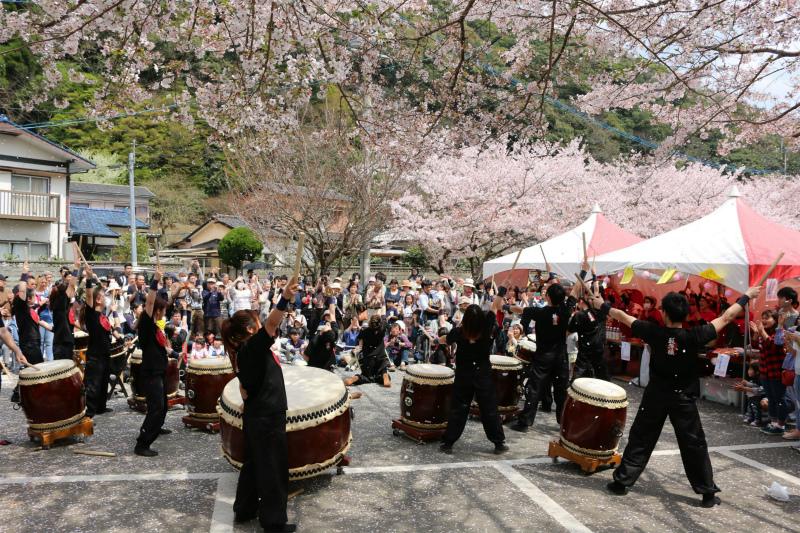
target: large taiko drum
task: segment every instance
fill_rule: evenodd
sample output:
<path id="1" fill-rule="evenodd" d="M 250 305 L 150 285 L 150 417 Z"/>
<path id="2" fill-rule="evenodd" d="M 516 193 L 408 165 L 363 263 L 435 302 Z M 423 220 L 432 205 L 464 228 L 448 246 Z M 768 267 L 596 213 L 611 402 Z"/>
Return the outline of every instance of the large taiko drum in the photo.
<path id="1" fill-rule="evenodd" d="M 339 463 L 349 449 L 352 439 L 350 428 L 351 423 L 349 393 L 340 378 L 334 374 L 317 368 L 286 365 L 282 367 L 287 395 L 287 428 L 289 480 L 297 480 L 316 476 Z M 218 408 L 223 453 L 228 461 L 238 469 L 244 461 L 243 405 L 238 378 L 233 378 L 225 387 L 219 401 Z"/>
<path id="2" fill-rule="evenodd" d="M 591 378 L 579 378 L 574 380 L 568 390 L 568 396 L 561 419 L 560 443 L 569 450 L 580 455 L 603 459 L 612 457 L 616 451 L 625 426 L 628 402 L 626 393 L 624 389 L 610 382 Z"/>
<path id="3" fill-rule="evenodd" d="M 73 334 L 74 339 L 73 354 L 73 359 L 76 365 L 77 365 L 82 373 L 85 369 L 86 361 L 86 353 L 89 343 L 89 337 L 88 333 L 76 329 Z"/>
<path id="4" fill-rule="evenodd" d="M 124 339 L 120 338 L 121 339 L 113 339 L 110 352 L 109 366 L 110 374 L 116 376 L 122 373 L 127 365 L 127 351 Z"/>
<path id="5" fill-rule="evenodd" d="M 498 410 L 501 415 L 517 412 L 520 398 L 520 387 L 521 379 L 520 375 L 523 368 L 522 362 L 516 358 L 499 355 L 491 355 L 490 360 L 492 371 L 492 379 L 494 383 L 496 391 Z"/>
<path id="6" fill-rule="evenodd" d="M 132 354 L 130 358 L 130 381 L 132 396 L 128 401 L 130 407 L 143 412 L 146 408 L 146 399 L 142 391 L 137 383 L 140 379 L 142 368 L 142 351 L 137 349 Z M 168 358 L 166 373 L 166 392 L 168 401 L 177 397 L 179 390 L 179 374 L 178 361 L 173 358 Z"/>
<path id="7" fill-rule="evenodd" d="M 216 357 L 212 358 L 189 360 L 186 376 L 186 408 L 189 415 L 195 418 L 214 422 L 218 421 L 217 403 L 226 385 L 235 375 L 230 360 L 226 357 Z"/>
<path id="8" fill-rule="evenodd" d="M 524 364 L 528 364 L 532 362 L 536 351 L 536 345 L 535 341 L 531 340 L 529 335 L 529 337 L 521 339 L 518 343 L 517 351 L 514 357 L 519 360 Z"/>
<path id="9" fill-rule="evenodd" d="M 447 425 L 455 373 L 452 369 L 445 366 L 429 364 L 417 364 L 407 368 L 401 388 L 400 404 L 401 414 L 400 420 L 405 424 L 412 427 L 425 430 L 443 430 Z"/>
<path id="10" fill-rule="evenodd" d="M 142 351 L 137 349 L 132 354 L 129 361 L 130 367 L 130 377 L 131 399 L 128 400 L 132 407 L 134 402 L 139 405 L 144 405 L 146 400 L 142 392 L 139 388 L 141 367 L 142 363 Z"/>
<path id="11" fill-rule="evenodd" d="M 179 364 L 178 360 L 172 357 L 168 358 L 166 373 L 166 388 L 167 398 L 170 399 L 177 397 L 179 392 L 180 377 Z"/>
<path id="12" fill-rule="evenodd" d="M 85 402 L 82 375 L 76 364 L 70 360 L 56 360 L 41 363 L 22 369 L 19 374 L 19 380 L 21 404 L 28 421 L 29 430 L 41 432 L 67 429 L 79 424 L 85 416 Z"/>

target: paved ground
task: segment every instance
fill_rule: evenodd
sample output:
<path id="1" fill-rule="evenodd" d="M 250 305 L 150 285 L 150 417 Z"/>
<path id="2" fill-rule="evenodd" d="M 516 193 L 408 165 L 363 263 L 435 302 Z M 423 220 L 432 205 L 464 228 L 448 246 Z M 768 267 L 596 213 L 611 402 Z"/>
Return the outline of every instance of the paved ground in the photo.
<path id="1" fill-rule="evenodd" d="M 723 505 L 712 510 L 701 509 L 686 480 L 671 427 L 667 424 L 656 453 L 634 491 L 622 498 L 609 495 L 603 488 L 611 476 L 608 471 L 585 477 L 574 464 L 554 464 L 546 457 L 547 441 L 558 433 L 553 414 L 541 414 L 533 431 L 523 435 L 507 430 L 510 452 L 498 461 L 478 422 L 470 421 L 452 456 L 442 455 L 434 444 L 421 446 L 391 433 L 390 422 L 399 412 L 399 378 L 390 390 L 371 385 L 360 387 L 365 397 L 354 402 L 352 464 L 343 475 L 326 475 L 292 486 L 305 491 L 290 502 L 289 514 L 303 532 L 423 532 L 558 531 L 750 531 L 755 532 L 800 531 L 800 456 L 780 440 L 742 425 L 734 408 L 703 402 L 701 409 Z M 219 437 L 183 428 L 181 408 L 169 412 L 166 425 L 175 432 L 158 440 L 154 446 L 162 454 L 154 459 L 139 458 L 131 452 L 142 416 L 129 410 L 121 397 L 110 402 L 116 412 L 98 417 L 94 436 L 81 445 L 68 441 L 49 450 L 38 450 L 26 437 L 24 416 L 8 403 L 9 386 L 0 391 L 0 435 L 15 443 L 0 449 L 0 532 L 83 531 L 166 531 L 256 531 L 255 523 L 233 529 L 231 506 L 237 475 L 220 454 Z M 792 500 L 783 504 L 765 497 L 764 487 L 776 480 L 789 487 Z M 115 458 L 90 457 L 71 453 L 77 447 L 116 452 Z M 640 390 L 630 386 L 629 424 L 641 394 Z"/>

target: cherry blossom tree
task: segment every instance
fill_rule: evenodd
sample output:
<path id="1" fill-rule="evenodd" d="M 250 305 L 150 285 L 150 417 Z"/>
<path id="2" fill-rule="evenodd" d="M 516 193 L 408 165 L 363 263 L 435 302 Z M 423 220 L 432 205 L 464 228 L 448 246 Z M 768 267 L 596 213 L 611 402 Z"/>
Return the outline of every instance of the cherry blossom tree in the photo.
<path id="1" fill-rule="evenodd" d="M 34 106 L 45 100 L 61 77 L 57 62 L 64 60 L 88 66 L 102 78 L 93 111 L 98 116 L 136 108 L 159 92 L 171 91 L 173 118 L 189 121 L 198 115 L 225 137 L 251 131 L 279 132 L 297 125 L 298 110 L 318 99 L 334 100 L 346 112 L 362 141 L 391 155 L 402 157 L 481 141 L 507 133 L 529 137 L 543 132 L 545 111 L 560 86 L 588 87 L 575 103 L 592 113 L 614 108 L 643 108 L 674 128 L 672 142 L 665 143 L 664 153 L 693 135 L 723 129 L 731 143 L 745 142 L 769 132 L 785 135 L 795 143 L 800 136 L 798 78 L 800 74 L 800 3 L 787 0 L 697 2 L 693 0 L 579 0 L 543 2 L 511 2 L 504 0 L 374 0 L 368 3 L 350 0 L 287 1 L 217 0 L 39 0 L 25 3 L 5 3 L 0 10 L 0 41 L 6 54 L 21 47 L 36 53 L 43 67 L 41 96 L 13 105 Z M 788 89 L 776 96 L 764 88 L 780 76 Z M 71 69 L 69 77 L 80 83 L 81 73 Z M 595 74 L 586 74 L 583 65 L 593 65 Z"/>

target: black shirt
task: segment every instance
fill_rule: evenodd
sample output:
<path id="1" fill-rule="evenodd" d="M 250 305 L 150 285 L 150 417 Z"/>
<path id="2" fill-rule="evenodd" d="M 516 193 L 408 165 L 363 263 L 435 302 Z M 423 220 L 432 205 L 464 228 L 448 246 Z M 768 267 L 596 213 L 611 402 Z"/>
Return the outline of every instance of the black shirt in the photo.
<path id="1" fill-rule="evenodd" d="M 240 382 L 247 394 L 247 398 L 244 402 L 244 416 L 267 416 L 281 414 L 285 414 L 287 407 L 286 391 L 281 367 L 273 355 L 271 350 L 274 340 L 262 327 L 258 332 L 247 340 L 239 349 L 236 357 Z"/>
<path id="2" fill-rule="evenodd" d="M 377 330 L 367 327 L 360 332 L 357 340 L 363 342 L 362 353 L 366 354 L 370 353 L 379 346 L 383 346 L 384 334 L 381 328 Z"/>
<path id="3" fill-rule="evenodd" d="M 651 350 L 650 367 L 650 385 L 664 390 L 700 395 L 697 358 L 698 353 L 708 343 L 717 337 L 716 331 L 713 325 L 707 324 L 687 329 L 681 328 L 670 328 L 641 320 L 635 320 L 631 326 L 633 336 L 641 339 L 649 345 Z"/>
<path id="4" fill-rule="evenodd" d="M 69 322 L 69 318 L 70 301 L 66 294 L 63 290 L 58 290 L 54 289 L 51 293 L 50 298 L 50 306 L 53 319 L 53 341 L 54 345 L 74 344 L 74 338 L 71 326 Z"/>
<path id="5" fill-rule="evenodd" d="M 495 316 L 491 311 L 484 311 L 484 331 L 480 338 L 475 342 L 471 342 L 464 337 L 462 331 L 461 327 L 453 328 L 447 335 L 447 345 L 457 344 L 455 355 L 456 368 L 461 371 L 470 369 L 473 367 L 484 367 L 488 368 L 490 357 L 492 351 L 497 325 Z"/>
<path id="6" fill-rule="evenodd" d="M 110 325 L 108 330 L 103 324 L 109 325 L 108 319 L 102 313 L 98 313 L 95 309 L 87 305 L 84 312 L 84 318 L 86 330 L 89 336 L 89 343 L 87 351 L 87 355 L 91 355 L 99 357 L 109 357 L 111 345 L 110 336 Z"/>
<path id="7" fill-rule="evenodd" d="M 314 337 L 306 348 L 305 353 L 308 358 L 308 366 L 328 370 L 335 365 L 335 336 L 325 333 L 320 333 L 314 336 Z"/>
<path id="8" fill-rule="evenodd" d="M 142 369 L 154 373 L 162 373 L 166 371 L 167 363 L 167 353 L 166 348 L 167 342 L 165 334 L 161 331 L 147 312 L 143 311 L 140 315 L 137 325 L 139 343 L 142 353 Z"/>
<path id="9" fill-rule="evenodd" d="M 26 301 L 18 297 L 14 297 L 12 304 L 12 313 L 16 320 L 20 344 L 21 346 L 40 345 L 41 339 L 38 325 L 34 320 L 31 314 L 31 310 Z"/>
<path id="10" fill-rule="evenodd" d="M 599 310 L 591 309 L 576 312 L 570 319 L 568 326 L 569 332 L 578 332 L 578 349 L 579 353 L 592 353 L 603 352 L 604 349 L 605 337 L 604 333 L 606 320 L 611 306 L 609 303 L 604 303 Z"/>
<path id="11" fill-rule="evenodd" d="M 521 321 L 523 331 L 527 332 L 530 322 L 534 321 L 536 340 L 537 353 L 550 353 L 556 351 L 565 351 L 567 330 L 571 311 L 574 307 L 575 301 L 571 296 L 567 301 L 565 306 L 559 307 L 546 306 L 542 307 L 528 307 L 523 310 Z"/>

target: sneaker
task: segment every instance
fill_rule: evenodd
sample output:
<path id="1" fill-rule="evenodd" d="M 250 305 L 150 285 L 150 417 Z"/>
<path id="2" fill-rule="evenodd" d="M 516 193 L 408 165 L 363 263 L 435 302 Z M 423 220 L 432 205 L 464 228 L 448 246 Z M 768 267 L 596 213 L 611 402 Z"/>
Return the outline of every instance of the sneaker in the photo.
<path id="1" fill-rule="evenodd" d="M 518 432 L 526 432 L 529 430 L 529 426 L 521 422 L 518 422 L 509 427 L 511 429 Z"/>
<path id="2" fill-rule="evenodd" d="M 114 411 L 113 408 L 107 407 L 101 412 L 97 414 L 102 414 L 109 413 Z"/>
<path id="3" fill-rule="evenodd" d="M 453 451 L 453 448 L 451 444 L 443 443 L 441 443 L 439 448 L 441 452 L 448 455 L 452 455 Z"/>
<path id="4" fill-rule="evenodd" d="M 701 506 L 704 508 L 712 508 L 717 505 L 721 504 L 721 499 L 714 494 L 704 494 L 702 499 Z"/>
<path id="5" fill-rule="evenodd" d="M 615 480 L 610 482 L 606 485 L 607 489 L 612 493 L 616 495 L 626 495 L 629 489 L 625 486 Z"/>
<path id="6" fill-rule="evenodd" d="M 172 430 L 164 428 L 161 428 L 159 431 L 159 435 L 167 435 L 172 433 Z"/>
<path id="7" fill-rule="evenodd" d="M 145 448 L 136 447 L 134 450 L 134 454 L 144 457 L 154 457 L 158 455 L 157 451 L 150 448 L 149 447 Z"/>
<path id="8" fill-rule="evenodd" d="M 752 427 L 761 427 L 761 423 L 759 421 L 753 420 L 749 425 Z"/>
<path id="9" fill-rule="evenodd" d="M 752 425 L 752 423 L 756 420 L 753 418 L 744 416 L 742 419 L 743 424 L 748 425 Z"/>
<path id="10" fill-rule="evenodd" d="M 495 455 L 499 455 L 509 451 L 510 448 L 503 442 L 499 443 L 495 443 L 494 452 Z"/>
<path id="11" fill-rule="evenodd" d="M 784 431 L 784 427 L 771 424 L 761 429 L 762 433 L 770 435 L 783 435 Z"/>

